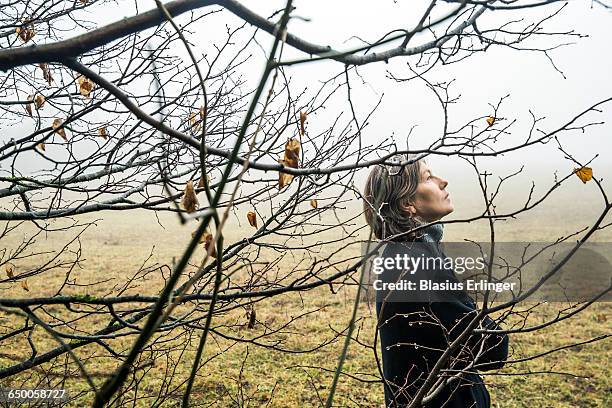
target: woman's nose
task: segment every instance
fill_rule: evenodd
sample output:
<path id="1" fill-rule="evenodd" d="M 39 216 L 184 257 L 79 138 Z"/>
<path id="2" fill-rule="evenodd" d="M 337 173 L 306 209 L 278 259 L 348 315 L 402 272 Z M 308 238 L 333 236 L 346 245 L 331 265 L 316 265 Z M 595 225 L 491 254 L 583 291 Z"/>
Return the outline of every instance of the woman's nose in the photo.
<path id="1" fill-rule="evenodd" d="M 448 185 L 448 181 L 445 181 L 447 180 L 441 178 L 440 181 L 440 183 L 441 189 L 447 188 L 445 187 Z"/>

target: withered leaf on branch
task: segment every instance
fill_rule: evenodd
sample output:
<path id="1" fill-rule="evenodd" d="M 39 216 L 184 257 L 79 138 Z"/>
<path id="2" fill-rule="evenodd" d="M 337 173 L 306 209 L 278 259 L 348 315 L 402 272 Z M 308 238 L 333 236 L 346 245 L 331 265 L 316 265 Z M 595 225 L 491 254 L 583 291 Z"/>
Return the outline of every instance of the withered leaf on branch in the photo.
<path id="1" fill-rule="evenodd" d="M 285 173 L 281 171 L 279 171 L 279 189 L 281 189 L 285 186 L 289 184 L 293 180 L 294 176 L 290 174 Z M 291 167 L 287 162 L 286 160 L 278 160 L 279 163 L 285 166 Z"/>
<path id="2" fill-rule="evenodd" d="M 50 86 L 53 81 L 53 79 L 51 75 L 48 63 L 39 63 L 38 65 L 40 69 L 41 69 L 43 73 L 43 77 L 47 82 Z"/>
<path id="3" fill-rule="evenodd" d="M 205 242 L 205 236 L 207 232 L 204 232 L 198 239 L 198 243 L 201 244 Z M 196 233 L 197 231 L 193 231 L 191 235 L 193 239 L 194 237 L 195 239 Z"/>
<path id="4" fill-rule="evenodd" d="M 203 188 L 205 186 L 204 181 L 204 180 L 201 176 L 200 178 L 197 187 L 198 188 Z M 210 186 L 211 182 L 211 178 L 210 175 L 206 175 L 206 179 L 209 186 Z"/>
<path id="5" fill-rule="evenodd" d="M 256 312 L 254 307 L 251 307 L 251 309 L 248 314 L 249 320 L 247 326 L 248 329 L 252 329 L 255 327 L 256 321 Z"/>
<path id="6" fill-rule="evenodd" d="M 29 287 L 27 281 L 28 280 L 22 280 L 21 282 L 21 286 L 25 291 L 29 291 Z"/>
<path id="7" fill-rule="evenodd" d="M 300 111 L 300 133 L 303 137 L 305 133 L 305 122 L 307 118 L 307 116 L 306 112 Z"/>
<path id="8" fill-rule="evenodd" d="M 490 116 L 486 119 L 486 121 L 490 127 L 491 126 L 494 124 L 495 120 L 495 118 L 491 116 Z"/>
<path id="9" fill-rule="evenodd" d="M 592 168 L 588 167 L 583 167 L 579 169 L 578 168 L 574 169 L 575 174 L 579 177 L 581 181 L 585 184 L 592 179 L 593 175 L 593 173 Z"/>
<path id="10" fill-rule="evenodd" d="M 257 228 L 257 220 L 256 213 L 252 211 L 249 211 L 247 214 L 247 218 L 250 225 L 253 227 Z"/>
<path id="11" fill-rule="evenodd" d="M 36 33 L 32 24 L 27 24 L 16 28 L 16 33 L 17 35 L 23 43 L 26 43 L 34 37 L 35 33 Z"/>
<path id="12" fill-rule="evenodd" d="M 79 87 L 79 92 L 84 96 L 88 98 L 90 97 L 90 93 L 94 90 L 94 85 L 93 81 L 86 77 L 82 75 L 80 75 L 77 80 Z"/>
<path id="13" fill-rule="evenodd" d="M 45 143 L 41 142 L 36 145 L 36 146 L 39 150 L 46 151 Z"/>
<path id="14" fill-rule="evenodd" d="M 207 231 L 204 235 L 204 245 L 207 252 L 211 251 L 210 252 L 210 256 L 213 258 L 217 258 L 216 248 L 215 245 L 214 238 L 212 234 L 208 232 Z"/>
<path id="15" fill-rule="evenodd" d="M 102 127 L 98 129 L 98 135 L 104 139 L 105 140 L 107 140 L 108 136 L 108 134 L 106 128 L 107 127 Z"/>
<path id="16" fill-rule="evenodd" d="M 212 244 L 212 247 L 210 256 L 214 258 L 218 257 L 217 256 L 216 251 L 214 244 L 213 236 L 210 232 L 206 231 L 198 238 L 198 243 L 202 244 L 203 243 L 206 250 L 208 252 Z M 195 231 L 193 232 L 192 233 L 192 237 L 195 237 L 196 231 Z"/>
<path id="17" fill-rule="evenodd" d="M 297 168 L 299 159 L 300 150 L 301 146 L 299 141 L 294 138 L 290 138 L 287 142 L 285 146 L 284 159 L 289 165 L 291 167 Z"/>
<path id="18" fill-rule="evenodd" d="M 25 105 L 25 109 L 31 118 L 33 114 L 32 109 L 32 104 L 34 96 L 33 95 L 29 95 L 27 99 L 28 101 L 29 102 Z"/>
<path id="19" fill-rule="evenodd" d="M 318 205 L 318 203 L 316 199 L 311 199 L 310 202 L 310 204 L 313 209 L 317 209 Z"/>
<path id="20" fill-rule="evenodd" d="M 299 141 L 294 138 L 290 138 L 285 145 L 284 158 L 278 160 L 279 163 L 285 166 L 294 168 L 298 168 L 300 150 L 301 146 Z M 294 176 L 290 174 L 284 173 L 281 170 L 279 173 L 279 188 L 281 189 L 292 181 Z"/>
<path id="21" fill-rule="evenodd" d="M 189 115 L 188 119 L 190 127 L 192 132 L 195 133 L 199 132 L 201 129 L 201 123 L 196 112 L 191 112 Z"/>
<path id="22" fill-rule="evenodd" d="M 9 278 L 14 278 L 14 270 L 12 266 L 13 265 L 6 265 L 6 274 L 8 277 Z"/>
<path id="23" fill-rule="evenodd" d="M 55 134 L 56 133 L 64 139 L 64 141 L 68 141 L 66 133 L 64 128 L 59 128 L 63 125 L 63 120 L 58 118 L 55 118 L 52 124 L 52 128 L 55 130 Z"/>
<path id="24" fill-rule="evenodd" d="M 37 94 L 34 99 L 35 105 L 37 110 L 43 107 L 43 106 L 45 102 L 45 97 L 41 94 Z"/>
<path id="25" fill-rule="evenodd" d="M 182 207 L 189 213 L 195 212 L 199 204 L 198 198 L 197 197 L 193 185 L 193 183 L 190 179 L 186 184 L 183 197 L 181 203 Z"/>

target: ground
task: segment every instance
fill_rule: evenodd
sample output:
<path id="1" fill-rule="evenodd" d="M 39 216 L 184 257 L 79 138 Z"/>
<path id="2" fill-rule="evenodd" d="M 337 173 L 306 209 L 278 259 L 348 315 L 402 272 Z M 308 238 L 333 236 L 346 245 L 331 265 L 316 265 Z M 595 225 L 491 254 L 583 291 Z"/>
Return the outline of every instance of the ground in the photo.
<path id="1" fill-rule="evenodd" d="M 193 406 L 268 406 L 273 407 L 320 406 L 327 396 L 344 337 L 336 335 L 345 330 L 351 315 L 355 286 L 337 287 L 334 295 L 327 285 L 302 294 L 284 295 L 255 304 L 257 323 L 253 329 L 246 328 L 247 319 L 244 309 L 232 310 L 213 322 L 213 327 L 225 334 L 224 325 L 233 325 L 232 335 L 253 338 L 281 325 L 297 315 L 311 312 L 273 336 L 281 347 L 295 352 L 283 352 L 259 345 L 240 343 L 214 334 L 208 339 L 203 360 L 207 363 L 199 370 L 192 396 Z M 528 362 L 512 364 L 501 370 L 485 376 L 495 407 L 608 407 L 612 402 L 612 373 L 608 362 L 612 356 L 609 339 L 561 350 Z M 66 293 L 96 296 L 104 295 L 104 289 L 123 282 L 143 265 L 169 264 L 180 255 L 195 225 L 181 226 L 171 214 L 162 215 L 163 230 L 149 213 L 132 214 L 103 212 L 95 216 L 101 220 L 87 230 L 81 238 L 84 259 L 71 275 L 79 286 L 98 281 L 97 287 L 74 286 L 64 289 Z M 353 336 L 360 341 L 351 343 L 335 399 L 336 406 L 381 407 L 383 402 L 382 385 L 375 381 L 377 372 L 374 341 L 375 313 L 373 305 L 363 302 L 359 305 L 357 328 Z M 135 375 L 147 374 L 139 387 L 139 395 L 149 394 L 152 398 L 140 400 L 137 406 L 152 406 L 158 393 L 176 396 L 163 406 L 175 406 L 182 397 L 182 383 L 188 376 L 198 342 L 199 332 L 182 333 L 171 331 L 164 334 L 169 342 L 157 344 L 158 356 L 148 362 L 146 352 Z M 578 315 L 541 331 L 511 336 L 511 359 L 516 360 L 570 344 L 610 333 L 610 303 L 596 303 Z M 43 365 L 39 369 L 1 380 L 2 387 L 35 387 L 43 372 L 51 373 L 52 385 L 66 387 L 72 396 L 88 390 L 88 385 L 73 366 L 67 379 L 62 365 L 68 357 L 61 357 L 56 362 Z M 52 294 L 65 277 L 66 270 L 58 269 L 52 272 L 27 278 L 29 291 L 25 291 L 19 283 L 2 283 L 2 297 L 27 297 Z M 99 347 L 86 346 L 76 350 L 99 387 L 119 362 Z M 31 352 L 25 335 L 2 343 L 0 366 L 5 367 L 27 359 Z M 155 294 L 162 282 L 162 271 L 153 269 L 151 273 L 136 281 L 125 293 Z M 554 315 L 562 304 L 549 304 L 537 308 L 529 317 L 529 324 L 537 324 Z M 36 328 L 33 338 L 41 353 L 56 346 L 57 342 L 40 328 Z M 62 240 L 58 236 L 38 237 L 35 245 L 39 251 L 62 248 Z M 249 227 L 245 219 L 239 227 L 228 228 L 228 242 L 239 238 Z M 16 324 L 16 317 L 1 313 L 0 334 Z M 5 240 L 8 249 L 31 227 L 25 226 Z M 128 348 L 134 337 L 111 340 L 116 349 Z M 486 237 L 485 226 L 471 226 L 460 230 Z M 17 264 L 15 274 L 22 273 L 35 263 L 33 258 Z M 161 349 L 171 344 L 182 345 L 183 352 L 162 353 Z M 83 394 L 71 406 L 89 405 L 91 394 Z M 90 325 L 100 325 L 103 319 L 95 317 L 80 323 L 85 330 Z M 165 389 L 162 380 L 169 372 L 175 374 L 172 385 Z M 62 315 L 66 311 L 60 306 L 53 306 L 47 309 Z M 451 238 L 459 233 L 449 225 L 446 235 Z M 280 268 L 290 268 L 295 262 L 285 259 Z M 538 231 L 547 234 L 548 230 L 532 228 L 534 238 Z M 95 219 L 89 215 L 78 219 L 82 221 Z M 203 252 L 200 248 L 195 257 L 201 258 Z M 269 345 L 269 341 L 264 338 L 260 342 Z"/>

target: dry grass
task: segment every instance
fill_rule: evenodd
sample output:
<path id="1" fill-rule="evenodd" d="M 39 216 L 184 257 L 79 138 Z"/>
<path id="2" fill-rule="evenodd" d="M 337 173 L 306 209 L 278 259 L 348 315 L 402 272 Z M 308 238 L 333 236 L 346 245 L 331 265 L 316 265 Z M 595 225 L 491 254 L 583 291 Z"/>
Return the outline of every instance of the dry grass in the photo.
<path id="1" fill-rule="evenodd" d="M 204 359 L 210 361 L 199 371 L 192 399 L 194 406 L 261 406 L 268 403 L 271 407 L 316 406 L 325 400 L 342 343 L 342 337 L 311 353 L 283 353 L 262 347 L 247 345 L 212 336 L 207 345 Z M 486 377 L 496 407 L 606 407 L 612 403 L 612 373 L 608 362 L 611 356 L 609 340 L 568 349 L 525 364 L 518 364 Z M 82 235 L 84 260 L 73 274 L 80 286 L 102 281 L 94 287 L 72 286 L 65 293 L 100 295 L 133 274 L 151 254 L 148 264 L 169 264 L 186 244 L 193 226 L 181 227 L 172 217 L 163 217 L 165 229 L 160 228 L 153 217 L 143 214 L 102 213 L 105 219 Z M 326 286 L 301 295 L 284 295 L 256 304 L 258 323 L 253 330 L 244 328 L 238 332 L 248 338 L 264 333 L 264 324 L 276 326 L 300 313 L 313 312 L 275 336 L 286 348 L 306 350 L 334 337 L 335 333 L 345 330 L 352 308 L 354 287 L 345 286 L 334 296 Z M 578 316 L 539 332 L 512 336 L 512 358 L 524 357 L 609 332 L 610 305 L 604 303 L 593 306 Z M 183 334 L 169 343 L 186 345 L 184 353 L 170 353 L 170 360 L 158 359 L 138 373 L 148 370 L 140 391 L 156 396 L 167 368 L 176 370 L 175 385 L 180 384 L 188 375 L 198 342 L 198 333 Z M 335 401 L 340 406 L 377 407 L 382 405 L 382 386 L 377 383 L 361 382 L 343 375 Z M 35 386 L 43 371 L 55 372 L 73 396 L 88 387 L 75 369 L 73 377 L 63 379 L 62 356 L 55 367 L 45 363 L 40 369 L 3 380 L 2 387 Z M 66 271 L 57 271 L 28 279 L 29 293 L 16 284 L 2 286 L 2 297 L 21 297 L 51 294 L 64 278 Z M 373 350 L 353 342 L 344 369 L 355 377 L 371 380 L 377 373 Z M 99 386 L 119 362 L 97 347 L 87 346 L 77 350 Z M 0 366 L 8 366 L 28 358 L 30 354 L 27 338 L 23 336 L 5 343 L 0 358 Z M 365 344 L 372 344 L 376 312 L 372 305 L 362 304 L 359 309 L 358 339 Z M 162 285 L 161 273 L 155 272 L 138 281 L 128 292 L 154 294 Z M 243 309 L 230 312 L 213 323 L 218 327 L 227 323 L 247 323 Z M 55 340 L 38 328 L 33 338 L 42 352 L 55 346 Z M 484 227 L 470 225 L 469 229 L 447 228 L 447 236 L 456 239 L 460 232 L 486 237 Z M 538 323 L 554 312 L 556 305 L 549 305 L 530 316 L 530 323 Z M 46 240 L 41 238 L 36 244 L 39 250 L 61 247 L 62 240 L 56 236 Z M 234 225 L 227 230 L 227 242 L 236 239 L 248 225 L 245 219 L 239 227 Z M 111 342 L 116 349 L 128 349 L 133 338 L 121 338 Z M 25 270 L 47 254 L 18 264 L 17 274 Z M 1 315 L 2 331 L 13 325 L 15 318 Z M 90 394 L 81 397 L 73 406 L 88 405 Z M 104 320 L 100 317 L 79 324 L 100 325 Z M 180 387 L 175 393 L 177 400 L 168 401 L 166 406 L 173 406 L 182 396 Z M 15 234 L 5 244 L 9 249 L 20 236 Z M 138 406 L 151 406 L 153 399 L 141 401 Z M 289 268 L 295 260 L 287 259 L 282 265 Z M 63 307 L 48 308 L 63 315 Z M 558 374 L 536 374 L 541 371 L 554 371 Z M 541 230 L 533 228 L 533 237 Z M 610 239 L 606 234 L 598 239 Z M 168 337 L 179 334 L 171 331 Z"/>

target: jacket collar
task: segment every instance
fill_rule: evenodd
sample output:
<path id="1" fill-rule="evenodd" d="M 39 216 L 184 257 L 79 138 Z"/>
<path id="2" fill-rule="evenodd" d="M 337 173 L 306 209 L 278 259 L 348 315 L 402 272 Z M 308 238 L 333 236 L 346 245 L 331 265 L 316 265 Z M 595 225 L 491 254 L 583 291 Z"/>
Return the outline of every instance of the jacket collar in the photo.
<path id="1" fill-rule="evenodd" d="M 443 224 L 435 224 L 425 228 L 425 229 L 421 230 L 418 239 L 424 242 L 434 242 L 436 243 L 441 241 L 443 234 L 444 229 Z"/>

